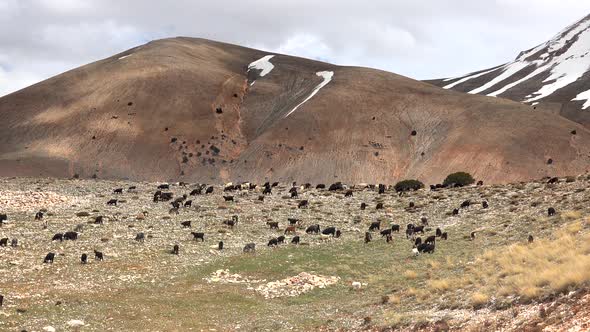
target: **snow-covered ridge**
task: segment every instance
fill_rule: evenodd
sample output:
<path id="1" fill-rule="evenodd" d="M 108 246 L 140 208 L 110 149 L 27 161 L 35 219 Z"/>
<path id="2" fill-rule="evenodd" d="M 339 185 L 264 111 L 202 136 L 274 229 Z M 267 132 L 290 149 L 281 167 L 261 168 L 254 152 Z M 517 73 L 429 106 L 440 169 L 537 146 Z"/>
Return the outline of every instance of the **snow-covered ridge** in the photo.
<path id="1" fill-rule="evenodd" d="M 302 102 L 296 106 L 289 112 L 285 115 L 285 119 L 287 117 L 300 107 L 302 105 L 312 98 L 319 90 L 325 86 L 332 80 L 334 73 L 333 71 L 323 71 L 315 73 L 318 76 L 323 77 L 323 81 L 315 87 L 311 94 Z"/>
<path id="2" fill-rule="evenodd" d="M 479 86 L 467 92 L 474 94 L 484 93 L 489 96 L 496 97 L 540 75 L 545 78 L 540 87 L 537 83 L 531 87 L 522 101 L 528 103 L 536 102 L 575 82 L 590 70 L 590 15 L 578 22 L 568 27 L 556 35 L 550 40 L 527 51 L 521 53 L 514 61 L 502 66 L 483 72 L 466 76 L 444 86 L 445 89 L 451 89 L 463 83 L 491 73 L 496 72 L 493 77 L 486 82 L 479 81 Z M 578 98 L 590 97 L 590 93 L 578 95 L 574 100 Z M 519 74 L 526 69 L 527 75 Z M 584 108 L 590 107 L 590 101 Z"/>

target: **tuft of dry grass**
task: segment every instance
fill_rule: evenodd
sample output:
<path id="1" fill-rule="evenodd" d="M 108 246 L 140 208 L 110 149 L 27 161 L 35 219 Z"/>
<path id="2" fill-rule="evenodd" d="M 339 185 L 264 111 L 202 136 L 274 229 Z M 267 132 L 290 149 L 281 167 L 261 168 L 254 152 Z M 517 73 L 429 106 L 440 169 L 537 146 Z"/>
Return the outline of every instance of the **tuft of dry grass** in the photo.
<path id="1" fill-rule="evenodd" d="M 452 284 L 450 280 L 446 279 L 441 279 L 437 280 L 431 280 L 427 281 L 427 286 L 431 289 L 437 292 L 443 292 L 447 291 L 452 288 L 451 287 Z"/>
<path id="2" fill-rule="evenodd" d="M 471 297 L 471 303 L 474 308 L 477 308 L 482 306 L 486 304 L 489 300 L 489 296 L 485 294 L 479 292 L 475 292 Z"/>
<path id="3" fill-rule="evenodd" d="M 405 278 L 410 279 L 415 279 L 419 276 L 418 275 L 415 271 L 410 270 L 406 270 L 403 274 Z"/>

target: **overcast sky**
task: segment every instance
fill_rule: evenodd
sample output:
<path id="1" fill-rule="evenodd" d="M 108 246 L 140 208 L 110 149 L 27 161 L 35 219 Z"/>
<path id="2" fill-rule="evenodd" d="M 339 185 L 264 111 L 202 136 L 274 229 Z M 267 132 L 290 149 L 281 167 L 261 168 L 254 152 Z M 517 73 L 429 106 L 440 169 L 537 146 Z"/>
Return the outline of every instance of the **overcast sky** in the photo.
<path id="1" fill-rule="evenodd" d="M 312 58 L 343 65 L 356 65 L 383 69 L 419 79 L 454 76 L 504 63 L 514 59 L 521 50 L 530 48 L 548 39 L 567 26 L 590 13 L 590 0 L 370 0 L 360 1 L 338 0 L 165 0 L 0 0 L 0 96 L 17 90 L 62 72 L 112 55 L 154 39 L 179 36 L 201 37 L 289 54 Z"/>

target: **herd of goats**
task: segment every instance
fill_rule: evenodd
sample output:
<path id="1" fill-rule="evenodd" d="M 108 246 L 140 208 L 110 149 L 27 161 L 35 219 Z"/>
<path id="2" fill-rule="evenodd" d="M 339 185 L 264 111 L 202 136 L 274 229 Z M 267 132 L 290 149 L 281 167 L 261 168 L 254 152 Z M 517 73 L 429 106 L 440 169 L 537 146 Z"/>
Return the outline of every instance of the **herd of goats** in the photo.
<path id="1" fill-rule="evenodd" d="M 407 224 L 405 228 L 405 237 L 413 243 L 412 252 L 415 256 L 424 253 L 434 253 L 437 239 L 448 240 L 448 233 L 436 227 L 435 234 L 422 239 L 426 232 L 430 230 L 427 217 L 422 217 L 419 224 Z M 175 198 L 169 184 L 159 184 L 153 195 L 153 202 L 168 202 L 171 206 L 169 214 L 179 214 L 179 210 L 183 207 L 192 207 L 191 197 L 214 194 L 214 186 L 197 184 L 191 192 Z M 259 192 L 258 200 L 263 202 L 267 195 L 271 195 L 279 183 L 267 183 L 260 187 L 252 183 L 235 184 L 228 184 L 223 187 L 223 197 L 226 202 L 235 201 L 232 192 L 237 191 Z M 383 229 L 380 220 L 371 223 L 364 236 L 364 242 L 369 244 L 373 239 L 373 235 L 376 231 L 388 243 L 393 240 L 393 233 L 400 233 L 401 225 L 395 224 Z M 300 243 L 301 237 L 295 234 L 301 220 L 294 218 L 288 218 L 289 225 L 285 228 L 283 234 L 268 241 L 267 246 L 274 247 L 287 242 L 286 235 L 293 235 L 289 242 L 296 245 Z M 322 229 L 318 223 L 305 228 L 305 233 L 318 235 L 322 240 L 341 237 L 342 233 L 337 227 L 331 226 Z M 82 229 L 80 224 L 75 230 L 56 234 L 52 237 L 52 241 L 74 241 L 78 239 L 79 233 Z M 340 181 L 329 186 L 327 190 L 333 192 L 343 192 L 345 197 L 350 197 L 355 193 Z M 298 198 L 299 192 L 312 188 L 310 184 L 298 186 L 294 182 L 289 191 L 290 198 Z M 1 238 L 0 247 L 10 245 L 15 248 L 19 245 L 17 239 Z M 377 190 L 379 194 L 384 194 L 388 188 L 382 184 L 377 185 L 366 185 L 369 190 Z M 222 223 L 231 229 L 238 224 L 239 217 L 235 215 L 230 219 L 226 220 Z M 243 253 L 254 253 L 256 249 L 256 243 L 246 243 L 243 248 Z M 191 232 L 195 241 L 205 242 L 205 232 Z M 54 252 L 48 252 L 43 261 L 49 264 L 53 263 L 56 255 Z M 460 206 L 452 211 L 452 215 L 458 215 L 460 209 L 469 207 L 471 202 L 466 200 Z M 104 253 L 94 250 L 94 259 L 101 262 L 104 258 Z M 272 229 L 279 230 L 279 222 L 267 221 L 266 225 Z M 0 213 L 0 227 L 9 220 L 9 215 Z M 298 209 L 309 207 L 309 201 L 305 199 L 298 202 Z M 135 240 L 142 243 L 145 239 L 145 233 L 136 233 Z M 35 220 L 43 220 L 45 210 L 41 210 L 35 214 Z M 85 265 L 88 261 L 88 254 L 82 253 L 79 261 Z M 103 224 L 104 216 L 96 216 L 93 224 Z M 119 199 L 109 199 L 107 205 L 117 206 Z M 179 245 L 174 245 L 170 253 L 179 255 Z M 181 226 L 185 228 L 191 228 L 191 221 L 182 221 Z M 117 188 L 113 190 L 113 194 L 123 194 L 124 188 Z M 556 214 L 555 209 L 551 207 L 547 210 L 549 217 Z M 217 246 L 217 250 L 223 250 L 225 244 L 221 240 Z M 375 207 L 376 210 L 384 209 L 383 203 L 378 202 Z M 326 190 L 326 185 L 318 184 L 315 188 L 319 190 Z M 486 200 L 481 203 L 483 210 L 490 206 Z M 131 186 L 126 189 L 130 192 L 136 192 L 136 186 Z M 364 211 L 367 207 L 367 203 L 361 203 L 360 209 Z M 179 182 L 178 187 L 187 187 L 186 183 Z M 471 232 L 470 237 L 475 240 L 476 232 Z M 4 296 L 0 295 L 0 307 Z M 528 241 L 532 243 L 533 237 L 529 236 Z M 436 186 L 430 190 L 440 190 Z M 410 202 L 410 209 L 415 204 Z M 398 192 L 399 196 L 405 192 Z"/>

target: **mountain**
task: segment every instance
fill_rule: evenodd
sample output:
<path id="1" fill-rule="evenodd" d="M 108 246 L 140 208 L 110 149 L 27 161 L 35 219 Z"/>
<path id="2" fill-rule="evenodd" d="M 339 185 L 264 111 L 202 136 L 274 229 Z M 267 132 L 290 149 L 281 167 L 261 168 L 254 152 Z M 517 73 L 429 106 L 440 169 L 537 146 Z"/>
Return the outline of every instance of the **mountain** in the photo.
<path id="1" fill-rule="evenodd" d="M 174 180 L 211 182 L 272 180 L 323 183 L 342 181 L 347 183 L 374 182 L 392 183 L 406 178 L 416 178 L 428 184 L 441 182 L 448 173 L 468 170 L 478 179 L 494 183 L 587 172 L 590 164 L 590 133 L 588 129 L 557 114 L 531 111 L 529 106 L 503 99 L 458 93 L 387 72 L 367 68 L 345 67 L 201 39 L 175 38 L 156 41 L 70 71 L 4 97 L 0 101 L 0 176 L 92 177 L 160 181 Z"/>
<path id="2" fill-rule="evenodd" d="M 586 126 L 590 126 L 590 15 L 559 32 L 550 40 L 529 50 L 521 52 L 514 61 L 496 67 L 475 72 L 459 77 L 427 81 L 443 88 L 474 94 L 505 98 L 531 105 L 535 108 L 557 113 Z"/>

